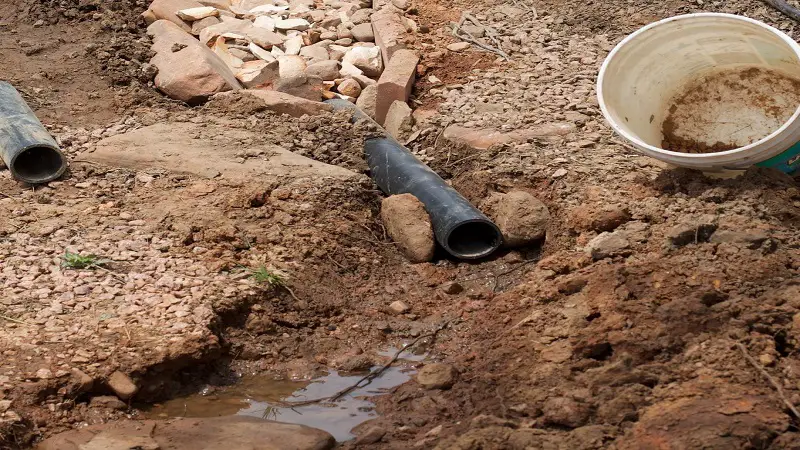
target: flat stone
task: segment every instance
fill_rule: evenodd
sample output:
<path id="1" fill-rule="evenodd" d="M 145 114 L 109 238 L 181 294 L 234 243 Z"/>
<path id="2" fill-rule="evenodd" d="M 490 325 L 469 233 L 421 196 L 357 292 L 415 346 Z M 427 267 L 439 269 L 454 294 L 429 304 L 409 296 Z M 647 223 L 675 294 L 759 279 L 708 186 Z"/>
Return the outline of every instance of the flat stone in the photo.
<path id="1" fill-rule="evenodd" d="M 204 28 L 200 33 L 199 37 L 200 43 L 207 46 L 215 42 L 219 36 L 228 33 L 240 34 L 241 36 L 245 36 L 247 30 L 253 26 L 252 22 L 228 17 L 223 17 L 224 20 L 217 24 Z"/>
<path id="2" fill-rule="evenodd" d="M 470 43 L 464 42 L 456 42 L 458 43 L 454 43 L 447 45 L 447 49 L 454 52 L 461 52 L 466 50 L 470 48 Z"/>
<path id="3" fill-rule="evenodd" d="M 154 81 L 156 87 L 170 97 L 191 104 L 201 103 L 215 93 L 239 89 L 241 86 L 225 63 L 213 52 L 175 24 L 165 20 L 158 20 L 148 27 L 148 34 L 153 37 L 153 50 L 157 53 L 150 62 L 159 69 Z M 172 48 L 175 43 L 185 46 L 180 50 L 173 53 Z"/>
<path id="4" fill-rule="evenodd" d="M 448 389 L 453 386 L 456 380 L 457 373 L 451 365 L 442 363 L 434 363 L 425 365 L 416 376 L 417 383 L 427 389 Z"/>
<path id="5" fill-rule="evenodd" d="M 210 123 L 159 123 L 100 140 L 90 151 L 80 153 L 81 159 L 112 167 L 120 167 L 139 172 L 164 171 L 210 179 L 215 178 L 237 182 L 243 182 L 267 176 L 280 176 L 293 178 L 312 177 L 326 177 L 348 180 L 357 174 L 341 167 L 319 162 L 299 155 L 276 145 L 260 144 L 245 144 L 249 142 L 260 142 L 258 132 L 235 129 Z M 218 94 L 221 102 L 227 96 L 236 96 L 254 95 L 264 101 L 265 108 L 299 117 L 304 113 L 312 114 L 332 110 L 331 106 L 323 103 L 313 102 L 273 91 L 250 90 L 237 93 Z M 239 155 L 250 151 L 264 152 L 268 156 L 261 158 L 249 158 L 242 162 L 237 159 Z M 203 139 L 194 139 L 199 135 L 207 136 Z"/>
<path id="6" fill-rule="evenodd" d="M 219 15 L 219 12 L 216 8 L 204 6 L 200 6 L 202 7 L 191 8 L 180 10 L 176 12 L 176 15 L 183 20 L 192 22 L 203 19 L 209 17 L 215 17 Z"/>
<path id="7" fill-rule="evenodd" d="M 254 43 L 249 43 L 248 48 L 252 54 L 258 58 L 268 62 L 277 61 L 277 59 L 268 51 Z"/>
<path id="8" fill-rule="evenodd" d="M 407 50 L 398 50 L 386 68 L 378 81 L 377 89 L 376 120 L 379 124 L 383 124 L 390 107 L 394 101 L 407 102 L 412 89 L 416 73 L 416 68 L 419 58 L 413 51 Z"/>
<path id="9" fill-rule="evenodd" d="M 283 43 L 283 39 L 280 34 L 268 30 L 264 28 L 253 26 L 245 28 L 244 32 L 245 36 L 253 42 L 263 48 L 270 48 L 273 46 L 281 45 Z"/>
<path id="10" fill-rule="evenodd" d="M 275 29 L 286 31 L 291 30 L 304 31 L 308 29 L 311 24 L 307 20 L 298 18 L 290 19 L 279 20 L 275 21 Z"/>
<path id="11" fill-rule="evenodd" d="M 276 91 L 266 90 L 244 90 L 245 93 L 256 96 L 266 104 L 267 108 L 279 114 L 286 114 L 295 117 L 301 117 L 304 115 L 318 115 L 332 110 L 331 106 L 324 103 L 313 101 Z"/>
<path id="12" fill-rule="evenodd" d="M 418 263 L 432 260 L 435 248 L 434 236 L 429 216 L 423 205 L 417 198 L 410 194 L 389 196 L 383 200 L 381 206 L 381 218 L 389 236 L 395 241 L 403 254 L 412 262 Z"/>
<path id="13" fill-rule="evenodd" d="M 244 63 L 241 69 L 237 72 L 236 77 L 244 87 L 249 88 L 265 85 L 271 85 L 278 77 L 278 69 L 279 65 L 278 61 L 269 62 L 260 60 L 250 61 Z"/>
<path id="14" fill-rule="evenodd" d="M 542 240 L 545 236 L 550 217 L 549 211 L 546 205 L 529 193 L 522 191 L 512 191 L 507 193 L 492 193 L 483 204 L 483 210 L 495 223 L 503 234 L 504 244 L 508 247 L 514 247 L 530 245 Z"/>
<path id="15" fill-rule="evenodd" d="M 255 417 L 243 416 L 226 416 L 211 418 L 187 418 L 164 421 L 147 420 L 143 421 L 130 420 L 90 426 L 56 435 L 39 444 L 38 450 L 126 450 L 133 449 L 150 450 L 167 449 L 174 450 L 229 449 L 271 450 L 279 448 L 301 450 L 331 450 L 336 444 L 335 439 L 327 432 L 306 426 L 270 421 Z"/>
<path id="16" fill-rule="evenodd" d="M 536 125 L 520 130 L 509 132 L 503 132 L 489 128 L 468 128 L 458 125 L 451 125 L 446 128 L 443 134 L 444 138 L 454 143 L 465 145 L 476 150 L 485 150 L 494 145 L 525 141 L 532 139 L 563 136 L 576 131 L 577 129 L 573 123 L 553 123 Z"/>
<path id="17" fill-rule="evenodd" d="M 111 375 L 106 382 L 109 388 L 122 400 L 129 400 L 137 393 L 139 389 L 132 379 L 122 372 L 116 371 L 111 374 Z"/>

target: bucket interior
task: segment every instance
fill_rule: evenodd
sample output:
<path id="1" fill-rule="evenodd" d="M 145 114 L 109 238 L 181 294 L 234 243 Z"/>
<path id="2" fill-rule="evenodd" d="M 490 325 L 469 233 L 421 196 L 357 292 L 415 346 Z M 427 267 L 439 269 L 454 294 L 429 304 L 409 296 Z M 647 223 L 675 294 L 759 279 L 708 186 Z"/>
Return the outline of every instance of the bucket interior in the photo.
<path id="1" fill-rule="evenodd" d="M 715 74 L 753 68 L 784 74 L 791 77 L 800 77 L 800 60 L 794 48 L 777 34 L 758 24 L 734 17 L 718 16 L 687 16 L 658 24 L 630 38 L 608 61 L 602 83 L 603 99 L 609 116 L 625 134 L 655 148 L 662 148 L 664 123 L 676 98 L 692 86 L 704 83 Z M 715 115 L 724 116 L 729 112 L 721 111 Z M 758 136 L 763 138 L 775 129 Z"/>

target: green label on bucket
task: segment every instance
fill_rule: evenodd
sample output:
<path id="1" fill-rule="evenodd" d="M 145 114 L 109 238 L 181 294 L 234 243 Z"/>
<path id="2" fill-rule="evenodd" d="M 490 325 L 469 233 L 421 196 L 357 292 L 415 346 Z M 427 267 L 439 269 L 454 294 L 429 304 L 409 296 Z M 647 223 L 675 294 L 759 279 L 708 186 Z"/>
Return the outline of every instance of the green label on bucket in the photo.
<path id="1" fill-rule="evenodd" d="M 787 150 L 780 154 L 769 159 L 756 164 L 756 166 L 776 169 L 786 173 L 791 173 L 800 168 L 800 141 Z"/>

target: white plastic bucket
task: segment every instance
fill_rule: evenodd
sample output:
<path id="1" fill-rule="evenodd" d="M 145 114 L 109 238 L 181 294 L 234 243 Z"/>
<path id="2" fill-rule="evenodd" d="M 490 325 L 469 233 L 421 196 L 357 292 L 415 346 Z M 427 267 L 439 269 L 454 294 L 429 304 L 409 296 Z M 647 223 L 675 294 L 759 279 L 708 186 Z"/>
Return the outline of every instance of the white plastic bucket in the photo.
<path id="1" fill-rule="evenodd" d="M 649 25 L 633 33 L 616 46 L 606 59 L 599 74 L 597 91 L 600 106 L 605 117 L 615 131 L 643 154 L 679 166 L 709 171 L 722 171 L 728 169 L 743 169 L 753 165 L 771 167 L 789 173 L 800 167 L 800 105 L 788 121 L 778 129 L 754 143 L 736 149 L 711 153 L 683 153 L 662 149 L 662 127 L 672 100 L 687 84 L 712 71 L 745 67 L 760 67 L 800 78 L 800 46 L 786 34 L 759 21 L 736 15 L 712 13 L 700 13 L 673 17 Z"/>

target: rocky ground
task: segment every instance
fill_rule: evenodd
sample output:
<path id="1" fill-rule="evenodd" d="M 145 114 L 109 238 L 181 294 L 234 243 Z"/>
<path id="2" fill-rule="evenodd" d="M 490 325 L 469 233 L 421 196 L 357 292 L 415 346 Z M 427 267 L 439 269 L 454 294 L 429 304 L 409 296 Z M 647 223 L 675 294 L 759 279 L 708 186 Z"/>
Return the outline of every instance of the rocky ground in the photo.
<path id="1" fill-rule="evenodd" d="M 321 111 L 313 116 L 278 115 L 249 93 L 219 95 L 194 108 L 160 94 L 147 67 L 153 55 L 142 17 L 150 2 L 14 0 L 0 12 L 3 70 L 63 146 L 72 164 L 64 179 L 36 189 L 16 183 L 7 171 L 0 172 L 0 352 L 0 448 L 26 448 L 61 431 L 141 417 L 136 406 L 184 394 L 245 372 L 303 379 L 323 368 L 365 368 L 379 362 L 378 350 L 443 328 L 425 343 L 436 364 L 426 364 L 412 381 L 378 400 L 379 418 L 356 429 L 357 440 L 339 444 L 344 448 L 562 448 L 566 449 L 733 448 L 797 449 L 799 419 L 789 406 L 800 404 L 800 294 L 798 290 L 800 193 L 793 177 L 755 169 L 736 179 L 710 179 L 697 172 L 675 169 L 628 151 L 603 121 L 593 91 L 599 64 L 617 41 L 646 23 L 675 14 L 708 11 L 742 14 L 764 21 L 796 37 L 795 24 L 761 2 L 607 1 L 412 2 L 402 15 L 415 21 L 404 45 L 421 55 L 410 104 L 415 124 L 402 135 L 410 149 L 483 210 L 492 211 L 501 194 L 524 192 L 539 199 L 549 211 L 545 240 L 530 246 L 504 250 L 489 260 L 466 264 L 436 253 L 432 262 L 411 265 L 388 236 L 380 212 L 383 196 L 365 174 L 360 144 L 366 130 L 349 124 L 346 114 Z M 450 28 L 467 10 L 476 21 L 463 22 L 470 34 L 508 56 L 457 45 Z M 66 252 L 99 257 L 83 270 L 63 263 Z M 262 270 L 280 280 L 251 275 Z"/>

